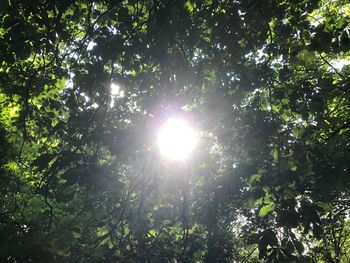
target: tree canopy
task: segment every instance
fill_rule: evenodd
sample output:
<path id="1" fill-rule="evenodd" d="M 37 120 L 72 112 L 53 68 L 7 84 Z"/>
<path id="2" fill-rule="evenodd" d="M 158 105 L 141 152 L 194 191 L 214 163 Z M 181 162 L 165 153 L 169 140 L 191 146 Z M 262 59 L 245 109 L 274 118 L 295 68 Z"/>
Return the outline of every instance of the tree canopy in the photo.
<path id="1" fill-rule="evenodd" d="M 345 263 L 350 261 L 350 172 L 350 3 L 346 0 L 236 0 L 232 1 L 218 0 L 102 0 L 84 1 L 3 0 L 0 8 L 0 262 L 206 262 L 318 262 Z M 197 145 L 186 161 L 166 160 L 160 154 L 156 142 L 159 129 L 166 120 L 175 116 L 186 119 L 199 133 Z"/>

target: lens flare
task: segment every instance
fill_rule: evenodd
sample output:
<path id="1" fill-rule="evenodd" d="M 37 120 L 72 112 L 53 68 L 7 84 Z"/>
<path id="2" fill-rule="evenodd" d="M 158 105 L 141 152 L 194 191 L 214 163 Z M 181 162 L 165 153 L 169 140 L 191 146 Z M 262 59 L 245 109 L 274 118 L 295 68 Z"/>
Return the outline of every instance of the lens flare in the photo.
<path id="1" fill-rule="evenodd" d="M 167 159 L 172 160 L 184 160 L 188 158 L 190 154 L 194 149 L 197 143 L 197 134 L 195 130 L 185 121 L 180 119 L 169 119 L 159 131 L 157 143 L 160 151 L 161 155 Z"/>

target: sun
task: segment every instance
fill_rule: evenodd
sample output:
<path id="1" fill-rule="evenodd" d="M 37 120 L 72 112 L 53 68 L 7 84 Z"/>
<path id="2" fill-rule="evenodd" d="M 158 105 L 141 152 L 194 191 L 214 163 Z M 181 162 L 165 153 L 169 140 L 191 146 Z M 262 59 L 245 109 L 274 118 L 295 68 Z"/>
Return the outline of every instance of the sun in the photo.
<path id="1" fill-rule="evenodd" d="M 174 119 L 172 118 L 167 120 L 163 127 L 160 128 L 158 135 L 157 142 L 161 155 L 165 158 L 170 160 L 179 161 L 187 159 L 196 146 L 198 138 L 197 137 L 197 133 L 185 120 L 179 119 Z"/>

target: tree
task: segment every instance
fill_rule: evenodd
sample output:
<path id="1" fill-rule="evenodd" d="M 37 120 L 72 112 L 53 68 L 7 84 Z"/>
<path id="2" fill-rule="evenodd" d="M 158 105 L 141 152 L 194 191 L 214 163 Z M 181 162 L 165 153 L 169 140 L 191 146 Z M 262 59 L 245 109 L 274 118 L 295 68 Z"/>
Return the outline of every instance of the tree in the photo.
<path id="1" fill-rule="evenodd" d="M 350 5 L 345 0 L 279 1 L 244 0 L 236 1 L 159 0 L 147 1 L 130 0 L 126 1 L 26 1 L 8 0 L 0 7 L 0 172 L 0 261 L 5 262 L 209 262 L 346 262 L 349 256 L 346 248 L 349 241 L 349 175 L 350 151 L 349 35 Z M 167 162 L 162 159 L 154 142 L 159 125 L 173 115 L 189 119 L 201 132 L 200 143 L 190 159 L 182 163 Z"/>

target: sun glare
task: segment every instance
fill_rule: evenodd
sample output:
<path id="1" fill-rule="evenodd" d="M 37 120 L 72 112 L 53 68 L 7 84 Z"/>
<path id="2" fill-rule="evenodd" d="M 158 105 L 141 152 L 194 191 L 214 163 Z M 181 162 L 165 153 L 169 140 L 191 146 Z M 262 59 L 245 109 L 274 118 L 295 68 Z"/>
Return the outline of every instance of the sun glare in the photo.
<path id="1" fill-rule="evenodd" d="M 197 134 L 195 130 L 185 121 L 180 119 L 169 119 L 159 131 L 157 143 L 160 151 L 161 155 L 167 159 L 172 160 L 183 160 L 189 157 L 190 153 L 192 152 L 195 147 L 197 143 Z"/>

